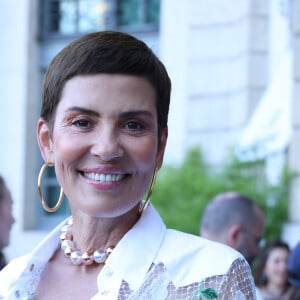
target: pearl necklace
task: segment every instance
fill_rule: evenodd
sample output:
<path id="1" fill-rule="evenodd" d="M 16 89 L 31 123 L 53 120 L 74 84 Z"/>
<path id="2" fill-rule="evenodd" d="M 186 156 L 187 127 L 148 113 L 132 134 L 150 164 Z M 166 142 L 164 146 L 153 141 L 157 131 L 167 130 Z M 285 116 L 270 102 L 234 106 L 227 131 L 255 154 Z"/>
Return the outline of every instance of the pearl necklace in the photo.
<path id="1" fill-rule="evenodd" d="M 112 251 L 114 247 L 109 247 L 105 250 L 100 250 L 102 249 L 97 250 L 92 254 L 85 252 L 81 252 L 80 250 L 76 250 L 75 245 L 73 241 L 72 229 L 73 225 L 73 220 L 74 219 L 70 218 L 65 226 L 62 227 L 61 232 L 60 238 L 61 242 L 61 249 L 63 250 L 64 254 L 67 258 L 70 258 L 71 262 L 75 265 L 79 265 L 83 264 L 86 265 L 90 265 L 95 262 L 99 264 L 104 264 L 109 255 Z"/>

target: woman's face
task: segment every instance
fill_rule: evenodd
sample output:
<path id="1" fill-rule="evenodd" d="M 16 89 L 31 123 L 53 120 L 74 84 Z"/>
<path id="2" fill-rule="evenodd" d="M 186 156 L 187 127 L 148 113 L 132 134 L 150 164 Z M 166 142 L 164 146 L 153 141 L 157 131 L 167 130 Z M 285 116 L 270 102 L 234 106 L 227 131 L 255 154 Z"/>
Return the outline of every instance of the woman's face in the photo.
<path id="1" fill-rule="evenodd" d="M 266 264 L 264 272 L 267 276 L 268 280 L 268 284 L 274 285 L 278 287 L 282 287 L 286 286 L 288 278 L 287 273 L 287 261 L 289 253 L 286 249 L 282 248 L 274 248 L 270 253 L 268 258 L 266 262 Z"/>
<path id="2" fill-rule="evenodd" d="M 92 75 L 77 76 L 66 82 L 60 102 L 57 108 L 52 135 L 45 121 L 40 120 L 38 126 L 39 143 L 45 160 L 54 163 L 57 177 L 67 196 L 72 210 L 79 210 L 89 215 L 101 217 L 112 217 L 121 215 L 127 212 L 138 204 L 147 188 L 155 168 L 161 166 L 167 137 L 167 130 L 163 131 L 161 141 L 158 141 L 158 132 L 155 90 L 147 80 L 134 76 L 114 74 L 98 74 Z"/>

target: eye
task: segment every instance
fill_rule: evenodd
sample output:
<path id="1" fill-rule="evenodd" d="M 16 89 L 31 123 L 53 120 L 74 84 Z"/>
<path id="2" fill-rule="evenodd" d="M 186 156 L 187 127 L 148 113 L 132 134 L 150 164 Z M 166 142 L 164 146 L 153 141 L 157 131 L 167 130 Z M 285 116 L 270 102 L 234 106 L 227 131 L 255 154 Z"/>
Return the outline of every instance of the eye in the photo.
<path id="1" fill-rule="evenodd" d="M 137 121 L 129 120 L 131 121 L 127 121 L 123 126 L 124 129 L 131 131 L 140 131 L 144 129 L 145 127 L 141 122 Z"/>
<path id="2" fill-rule="evenodd" d="M 90 120 L 86 119 L 77 119 L 73 121 L 72 120 L 72 125 L 78 128 L 85 129 L 89 129 L 93 127 L 93 123 Z"/>

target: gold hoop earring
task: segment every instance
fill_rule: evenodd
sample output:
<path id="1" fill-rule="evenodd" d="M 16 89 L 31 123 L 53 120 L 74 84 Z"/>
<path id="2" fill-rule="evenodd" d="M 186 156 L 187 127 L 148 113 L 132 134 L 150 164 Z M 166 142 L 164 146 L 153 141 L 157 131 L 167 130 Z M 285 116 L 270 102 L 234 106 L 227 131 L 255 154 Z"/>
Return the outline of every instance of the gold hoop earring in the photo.
<path id="1" fill-rule="evenodd" d="M 153 191 L 157 176 L 158 170 L 158 168 L 155 168 L 154 173 L 153 173 L 150 185 L 145 201 L 141 201 L 140 205 L 140 209 L 139 210 L 140 216 L 145 212 L 150 203 L 150 199 Z"/>
<path id="2" fill-rule="evenodd" d="M 51 208 L 51 207 L 48 206 L 43 196 L 42 189 L 42 182 L 43 176 L 45 171 L 48 166 L 53 166 L 53 164 L 48 162 L 46 162 L 41 168 L 38 177 L 38 183 L 37 183 L 39 194 L 43 208 L 48 212 L 52 213 L 57 211 L 61 205 L 63 200 L 64 194 L 63 190 L 64 189 L 60 188 L 60 193 L 59 198 L 55 206 Z"/>

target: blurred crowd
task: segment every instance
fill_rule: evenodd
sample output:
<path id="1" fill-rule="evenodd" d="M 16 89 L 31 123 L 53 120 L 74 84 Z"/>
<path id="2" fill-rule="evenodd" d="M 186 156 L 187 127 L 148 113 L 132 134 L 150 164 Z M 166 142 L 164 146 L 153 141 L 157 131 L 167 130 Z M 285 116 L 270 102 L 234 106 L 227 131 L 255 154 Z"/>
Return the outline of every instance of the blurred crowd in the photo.
<path id="1" fill-rule="evenodd" d="M 288 244 L 279 238 L 273 240 L 266 244 L 264 238 L 265 225 L 264 224 L 264 213 L 254 200 L 246 196 L 234 191 L 230 191 L 222 193 L 211 199 L 204 210 L 200 223 L 200 235 L 205 238 L 228 245 L 241 253 L 245 257 L 252 269 L 256 286 L 257 300 L 300 300 L 300 240 L 298 245 L 291 250 Z"/>

